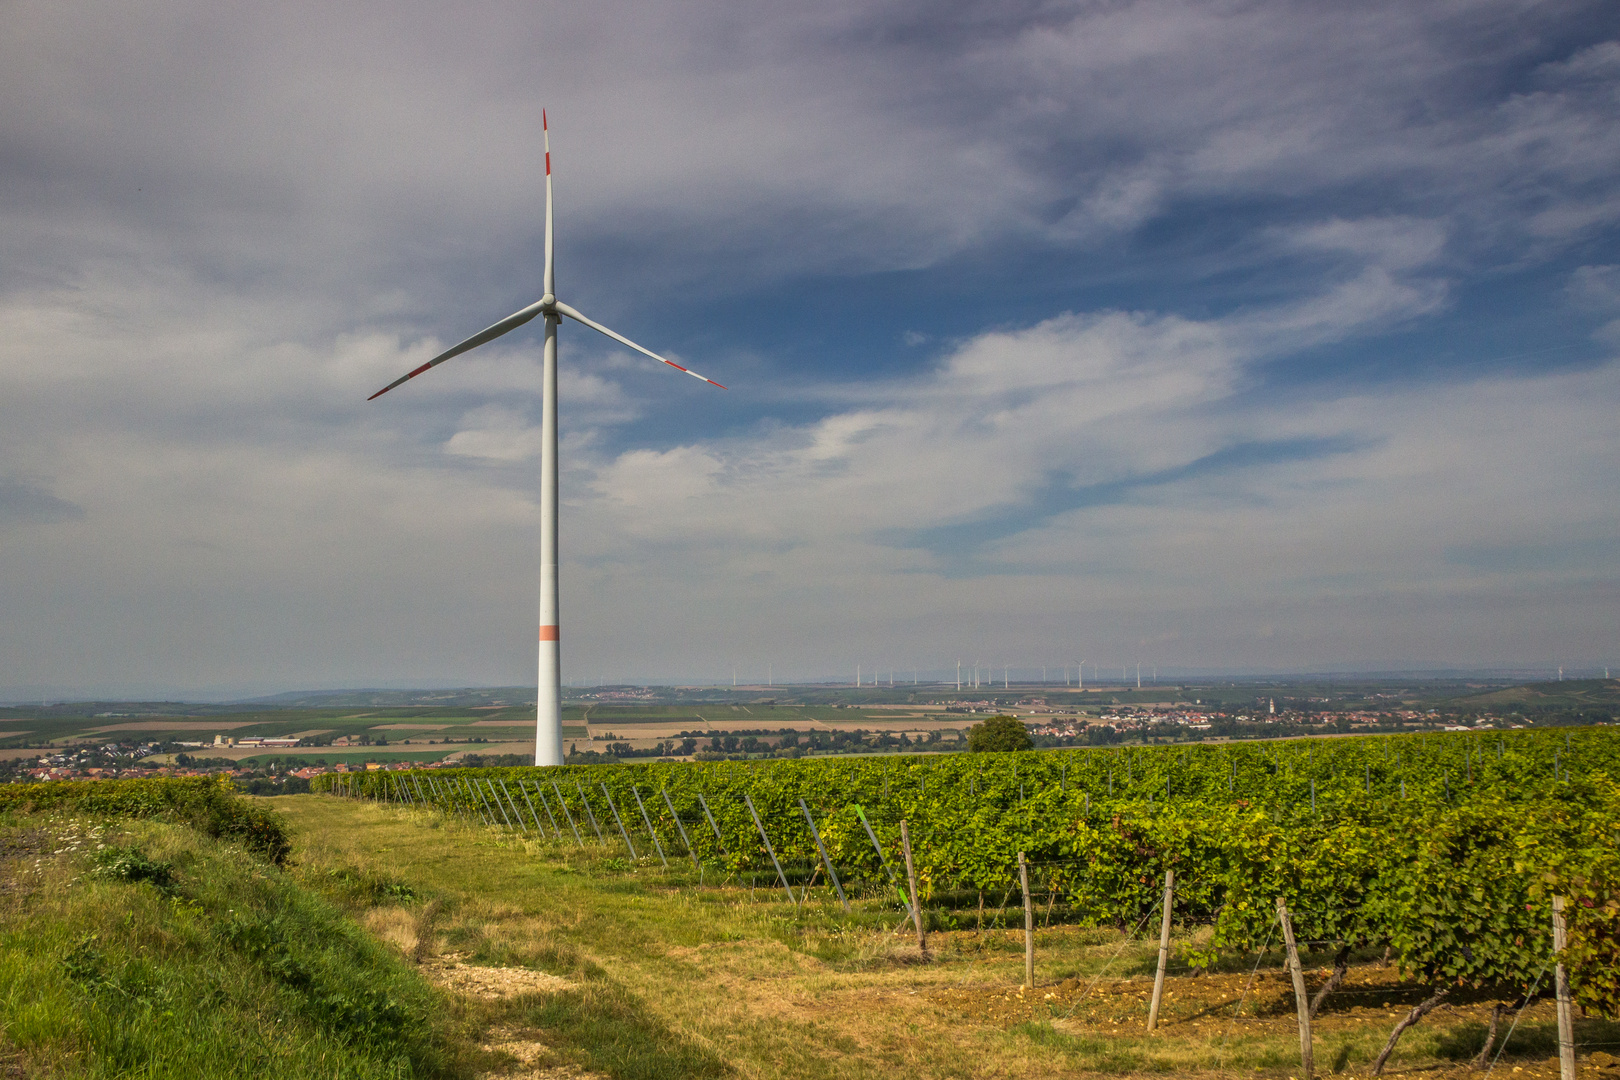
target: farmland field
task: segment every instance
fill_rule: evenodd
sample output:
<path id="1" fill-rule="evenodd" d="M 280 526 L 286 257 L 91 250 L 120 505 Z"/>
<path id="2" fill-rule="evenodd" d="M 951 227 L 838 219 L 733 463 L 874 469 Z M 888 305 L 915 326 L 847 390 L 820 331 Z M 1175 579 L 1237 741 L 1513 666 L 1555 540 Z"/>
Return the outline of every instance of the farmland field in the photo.
<path id="1" fill-rule="evenodd" d="M 1316 1076 L 1368 1076 L 1399 1021 L 1429 1007 L 1391 1050 L 1384 1074 L 1536 1080 L 1557 1075 L 1549 898 L 1569 898 L 1566 963 L 1577 1005 L 1572 1031 L 1584 1076 L 1616 1077 L 1616 732 L 1591 728 L 997 754 L 371 773 L 325 778 L 328 793 L 245 800 L 208 778 L 6 785 L 0 802 L 1 1066 L 24 1075 L 185 1075 L 500 1077 L 1018 1077 L 1187 1075 L 1272 1080 L 1302 1076 L 1295 992 L 1275 901 L 1283 896 L 1299 944 Z M 1164 870 L 1176 872 L 1163 954 L 1160 939 Z M 1166 975 L 1154 1031 L 1147 1028 L 1160 962 Z M 1033 980 L 1025 978 L 1025 919 L 1031 927 Z M 917 887 L 906 872 L 903 820 Z"/>
<path id="2" fill-rule="evenodd" d="M 1485 1045 L 1492 1015 L 1503 1020 L 1492 1044 L 1521 1076 L 1544 1071 L 1550 1035 L 1551 896 L 1571 898 L 1569 976 L 1585 1016 L 1576 1037 L 1597 1066 L 1620 1040 L 1617 1010 L 1620 802 L 1613 780 L 1620 739 L 1612 728 L 1466 733 L 1257 744 L 875 759 L 479 770 L 325 778 L 345 799 L 300 803 L 325 820 L 355 814 L 387 831 L 450 826 L 521 857 L 525 881 L 582 873 L 577 900 L 588 908 L 622 894 L 626 913 L 489 915 L 481 948 L 523 968 L 544 952 L 564 944 L 640 990 L 659 1023 L 752 1075 L 855 1075 L 908 1062 L 918 1076 L 1168 1071 L 1298 1075 L 1298 1044 L 1275 900 L 1283 897 L 1317 1005 L 1317 1070 L 1366 1075 L 1398 1020 L 1424 1002 L 1428 1015 L 1393 1047 L 1389 1068 L 1462 1069 Z M 1166 871 L 1175 871 L 1163 1027 L 1151 1036 L 1144 1029 Z M 1037 957 L 1036 985 L 1021 990 L 1024 898 L 1017 865 L 1026 854 Z M 926 954 L 909 929 L 901 821 L 908 824 Z M 485 901 L 493 912 L 513 898 L 498 888 Z M 447 848 L 436 857 L 452 862 L 473 857 Z M 667 1003 L 671 978 L 690 986 Z"/>

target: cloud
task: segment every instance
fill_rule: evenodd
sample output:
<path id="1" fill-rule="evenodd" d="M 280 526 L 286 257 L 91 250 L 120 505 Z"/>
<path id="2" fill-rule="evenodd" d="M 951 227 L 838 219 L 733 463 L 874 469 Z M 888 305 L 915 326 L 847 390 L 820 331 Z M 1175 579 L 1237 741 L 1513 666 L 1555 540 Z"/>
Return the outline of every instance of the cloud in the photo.
<path id="1" fill-rule="evenodd" d="M 1317 251 L 1343 254 L 1391 271 L 1404 271 L 1428 265 L 1438 259 L 1446 241 L 1445 227 L 1442 222 L 1397 217 L 1354 220 L 1337 218 L 1283 231 L 1279 239 L 1285 246 L 1304 251 Z"/>
<path id="2" fill-rule="evenodd" d="M 1581 309 L 1602 313 L 1620 310 L 1620 266 L 1610 265 L 1586 265 L 1578 268 L 1571 273 L 1566 289 L 1571 300 Z"/>
<path id="3" fill-rule="evenodd" d="M 74 504 L 56 497 L 48 491 L 27 482 L 0 478 L 0 525 L 22 522 L 56 522 L 76 519 L 83 517 L 83 509 Z"/>
<path id="4" fill-rule="evenodd" d="M 585 236 L 587 288 L 607 279 L 604 254 L 655 251 L 635 286 L 742 288 L 760 275 L 917 267 L 1010 235 L 1064 242 L 1130 229 L 1188 202 L 1321 199 L 1372 185 L 1411 216 L 1453 215 L 1503 240 L 1556 237 L 1610 216 L 1616 142 L 1611 41 L 1583 42 L 1553 58 L 1545 42 L 1584 20 L 1601 33 L 1602 4 L 1473 2 L 1468 13 L 1390 3 L 1357 6 L 1260 4 L 1226 9 L 1157 0 L 1121 5 L 1012 6 L 1003 17 L 948 16 L 907 3 L 846 4 L 739 19 L 729 8 L 661 3 L 539 10 L 494 0 L 451 20 L 426 5 L 329 9 L 297 4 L 221 16 L 206 5 L 171 1 L 157 17 L 30 2 L 15 7 L 0 70 L 0 125 L 7 131 L 7 254 L 45 273 L 90 256 L 167 261 L 257 287 L 342 298 L 335 310 L 418 321 L 421 299 L 512 280 L 505 270 L 532 258 L 538 227 L 538 106 L 551 102 L 559 187 L 576 255 Z"/>
<path id="5" fill-rule="evenodd" d="M 1346 655 L 1441 662 L 1480 648 L 1502 660 L 1536 635 L 1474 634 L 1465 624 L 1517 602 L 1542 634 L 1555 604 L 1567 605 L 1571 633 L 1600 624 L 1613 573 L 1602 555 L 1615 537 L 1613 447 L 1603 417 L 1620 403 L 1620 365 L 1572 373 L 1357 391 L 1317 400 L 1253 394 L 1245 373 L 1275 346 L 1269 327 L 1315 323 L 1319 317 L 1281 309 L 1261 317 L 1199 323 L 1152 315 L 1068 316 L 967 341 L 924 378 L 886 388 L 884 408 L 857 408 L 762 436 L 619 455 L 594 472 L 595 498 L 573 541 L 589 551 L 595 601 L 610 603 L 620 580 L 634 579 L 638 622 L 655 626 L 680 612 L 697 637 L 752 642 L 753 654 L 825 626 L 850 656 L 932 648 L 934 660 L 964 648 L 1049 656 L 1050 635 L 1081 638 L 1127 659 L 1129 641 L 1175 635 L 1179 656 L 1232 664 L 1261 638 L 1229 631 L 1263 612 L 1310 633 L 1273 640 L 1264 651 L 1279 664 L 1326 664 Z M 1463 551 L 1514 551 L 1517 559 L 1457 557 Z M 1343 626 L 1325 626 L 1314 609 L 1341 611 Z M 633 629 L 630 634 L 656 657 L 670 652 Z M 1593 592 L 1571 608 L 1568 591 L 1585 583 Z M 836 616 L 807 598 L 839 597 Z M 772 627 L 784 617 L 803 624 L 793 635 Z M 1590 538 L 1571 547 L 1556 538 L 1572 532 Z M 1532 581 L 1545 591 L 1538 600 L 1522 595 Z"/>
<path id="6" fill-rule="evenodd" d="M 699 398 L 643 373 L 644 362 L 570 329 L 561 376 L 569 669 L 686 678 L 768 650 L 814 675 L 862 650 L 1037 650 L 1081 634 L 1118 651 L 1159 640 L 1212 663 L 1408 651 L 1473 659 L 1612 647 L 1613 583 L 1593 557 L 1612 536 L 1613 267 L 1592 264 L 1620 219 L 1616 20 L 1597 0 L 1423 5 L 863 2 L 750 11 L 684 3 L 271 6 L 229 11 L 187 0 L 120 10 L 26 0 L 9 8 L 0 56 L 0 609 L 8 679 L 69 685 L 299 685 L 527 680 L 531 665 L 540 352 L 533 326 L 368 404 L 369 393 L 536 296 L 541 245 L 539 109 L 551 107 L 561 284 L 571 302 L 638 339 L 745 373 L 731 392 Z M 1272 368 L 1360 371 L 1387 353 L 1426 363 L 1425 380 L 1282 382 Z M 1541 352 L 1484 380 L 1472 364 L 1560 334 L 1557 368 Z"/>

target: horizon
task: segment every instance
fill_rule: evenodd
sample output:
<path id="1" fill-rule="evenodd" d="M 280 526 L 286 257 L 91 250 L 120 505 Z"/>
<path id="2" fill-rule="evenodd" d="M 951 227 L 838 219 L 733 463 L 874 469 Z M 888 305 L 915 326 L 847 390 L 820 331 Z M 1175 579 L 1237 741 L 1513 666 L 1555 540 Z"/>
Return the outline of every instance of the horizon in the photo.
<path id="1" fill-rule="evenodd" d="M 1238 685 L 1292 685 L 1325 682 L 1377 682 L 1415 685 L 1476 680 L 1514 685 L 1538 685 L 1557 682 L 1615 681 L 1603 668 L 1564 668 L 1561 679 L 1557 670 L 1533 666 L 1509 669 L 1450 669 L 1288 672 L 1268 671 L 1163 671 L 1157 684 L 1144 677 L 1140 690 L 1171 687 L 1175 683 L 1232 681 Z M 195 694 L 145 696 L 125 694 L 39 695 L 18 698 L 0 697 L 0 709 L 95 704 L 122 705 L 272 705 L 279 699 L 314 698 L 353 694 L 422 694 L 520 692 L 529 696 L 516 704 L 533 706 L 534 688 L 519 685 L 359 686 L 299 689 L 238 696 Z M 696 691 L 728 691 L 768 693 L 774 690 L 902 690 L 914 686 L 909 680 L 860 685 L 828 679 L 774 683 L 666 682 L 618 682 L 564 686 L 568 697 L 574 699 L 591 690 Z M 1014 678 L 1009 689 L 988 682 L 976 689 L 991 692 L 1053 690 L 1076 691 L 1081 688 L 1058 681 Z M 1137 689 L 1134 678 L 1122 681 L 1105 677 L 1093 680 L 1089 675 L 1086 689 Z M 918 681 L 916 688 L 966 694 L 975 689 L 964 684 L 958 692 L 952 679 Z"/>

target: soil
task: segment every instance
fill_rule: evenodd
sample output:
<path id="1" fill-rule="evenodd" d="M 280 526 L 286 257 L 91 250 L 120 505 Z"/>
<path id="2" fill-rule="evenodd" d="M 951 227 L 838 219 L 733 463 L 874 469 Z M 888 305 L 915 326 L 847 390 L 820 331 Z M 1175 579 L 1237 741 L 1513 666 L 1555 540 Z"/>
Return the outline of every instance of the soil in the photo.
<path id="1" fill-rule="evenodd" d="M 486 1051 L 505 1055 L 512 1060 L 508 1066 L 483 1073 L 482 1077 L 505 1080 L 605 1080 L 607 1075 L 567 1065 L 544 1064 L 552 1055 L 547 1045 L 538 1039 L 538 1032 L 526 1029 L 501 1027 L 490 1030 L 480 1048 Z"/>
<path id="2" fill-rule="evenodd" d="M 499 999 L 527 993 L 550 993 L 573 988 L 576 984 L 557 976 L 525 968 L 493 967 L 471 965 L 460 962 L 459 954 L 447 954 L 424 960 L 421 969 L 430 980 L 459 994 L 488 999 Z"/>

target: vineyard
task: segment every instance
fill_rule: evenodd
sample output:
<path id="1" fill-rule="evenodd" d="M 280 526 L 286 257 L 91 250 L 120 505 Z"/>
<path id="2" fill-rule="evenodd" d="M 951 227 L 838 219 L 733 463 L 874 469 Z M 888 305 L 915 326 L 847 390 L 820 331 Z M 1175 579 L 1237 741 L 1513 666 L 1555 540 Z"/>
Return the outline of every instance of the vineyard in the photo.
<path id="1" fill-rule="evenodd" d="M 1042 922 L 1115 927 L 1132 933 L 1158 927 L 1167 870 L 1174 874 L 1171 920 L 1209 929 L 1182 960 L 1198 969 L 1230 969 L 1279 942 L 1279 897 L 1302 944 L 1336 953 L 1340 975 L 1353 954 L 1381 956 L 1441 997 L 1461 988 L 1490 990 L 1508 1004 L 1551 991 L 1554 896 L 1568 903 L 1567 942 L 1561 954 L 1576 1003 L 1605 1017 L 1620 1014 L 1620 733 L 1601 727 L 1562 731 L 1477 732 L 1172 747 L 765 762 L 353 773 L 319 778 L 336 795 L 421 805 L 564 845 L 618 844 L 632 859 L 691 864 L 695 874 L 782 890 L 798 905 L 812 895 L 901 911 L 909 905 L 905 856 L 912 861 L 922 930 L 997 925 L 1025 901 L 1019 854 L 1028 860 L 1028 895 Z"/>

